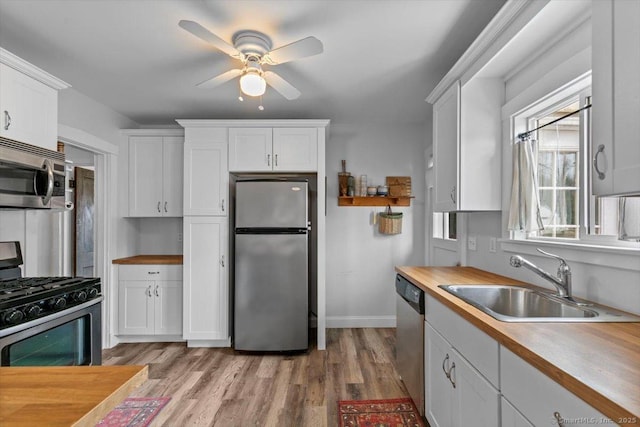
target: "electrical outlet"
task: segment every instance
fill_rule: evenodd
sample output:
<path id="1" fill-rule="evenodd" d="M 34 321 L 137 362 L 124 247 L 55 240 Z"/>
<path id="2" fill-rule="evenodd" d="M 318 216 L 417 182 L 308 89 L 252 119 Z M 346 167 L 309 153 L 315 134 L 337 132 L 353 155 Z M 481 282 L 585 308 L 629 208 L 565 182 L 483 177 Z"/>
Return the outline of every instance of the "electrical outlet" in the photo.
<path id="1" fill-rule="evenodd" d="M 472 251 L 476 251 L 477 249 L 477 247 L 476 236 L 468 236 L 468 249 Z"/>
<path id="2" fill-rule="evenodd" d="M 491 237 L 489 240 L 489 252 L 495 253 L 497 249 L 496 247 L 497 245 L 497 240 L 495 237 Z"/>
<path id="3" fill-rule="evenodd" d="M 178 242 L 182 242 L 183 240 L 183 235 L 182 233 L 178 233 Z"/>

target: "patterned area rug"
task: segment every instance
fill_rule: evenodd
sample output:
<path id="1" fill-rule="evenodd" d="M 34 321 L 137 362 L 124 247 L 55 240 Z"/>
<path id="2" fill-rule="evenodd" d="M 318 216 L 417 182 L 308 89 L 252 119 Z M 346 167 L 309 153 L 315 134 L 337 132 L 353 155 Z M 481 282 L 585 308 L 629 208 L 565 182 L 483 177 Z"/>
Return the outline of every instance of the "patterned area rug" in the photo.
<path id="1" fill-rule="evenodd" d="M 105 427 L 147 427 L 153 419 L 169 401 L 172 397 L 161 397 L 159 398 L 128 398 L 114 409 L 104 418 L 96 426 Z"/>
<path id="2" fill-rule="evenodd" d="M 415 406 L 410 398 L 399 398 L 397 399 L 373 400 L 345 401 L 338 401 L 339 427 L 426 427 Z"/>

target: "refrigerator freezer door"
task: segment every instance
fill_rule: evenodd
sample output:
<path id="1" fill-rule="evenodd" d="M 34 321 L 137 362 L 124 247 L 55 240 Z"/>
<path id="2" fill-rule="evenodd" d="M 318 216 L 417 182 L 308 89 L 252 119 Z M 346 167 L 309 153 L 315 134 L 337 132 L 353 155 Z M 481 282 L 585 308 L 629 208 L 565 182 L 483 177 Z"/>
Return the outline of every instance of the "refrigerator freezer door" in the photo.
<path id="1" fill-rule="evenodd" d="M 238 181 L 236 185 L 236 215 L 235 228 L 306 228 L 308 219 L 307 209 L 308 201 L 308 182 L 278 181 Z"/>
<path id="2" fill-rule="evenodd" d="M 236 236 L 234 319 L 234 346 L 236 350 L 257 351 L 280 351 L 303 350 L 308 348 L 308 280 L 307 233 L 303 234 L 286 234 L 258 235 L 244 234 Z"/>

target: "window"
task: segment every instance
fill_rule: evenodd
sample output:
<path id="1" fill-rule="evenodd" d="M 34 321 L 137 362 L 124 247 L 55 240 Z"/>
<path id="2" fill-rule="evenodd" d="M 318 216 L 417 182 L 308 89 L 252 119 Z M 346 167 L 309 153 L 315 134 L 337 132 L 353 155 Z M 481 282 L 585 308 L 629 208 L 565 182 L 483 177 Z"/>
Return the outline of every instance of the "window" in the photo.
<path id="1" fill-rule="evenodd" d="M 524 119 L 526 129 L 535 129 L 546 126 L 530 134 L 535 141 L 534 154 L 537 165 L 537 173 L 540 207 L 544 230 L 531 232 L 522 237 L 529 239 L 575 240 L 610 239 L 617 238 L 619 218 L 619 197 L 596 197 L 591 195 L 591 169 L 589 160 L 590 134 L 590 110 L 586 109 L 574 114 L 570 114 L 590 104 L 590 86 L 555 103 L 530 108 L 524 115 L 516 119 Z"/>
<path id="2" fill-rule="evenodd" d="M 433 212 L 433 237 L 446 240 L 457 240 L 457 217 L 455 212 Z"/>

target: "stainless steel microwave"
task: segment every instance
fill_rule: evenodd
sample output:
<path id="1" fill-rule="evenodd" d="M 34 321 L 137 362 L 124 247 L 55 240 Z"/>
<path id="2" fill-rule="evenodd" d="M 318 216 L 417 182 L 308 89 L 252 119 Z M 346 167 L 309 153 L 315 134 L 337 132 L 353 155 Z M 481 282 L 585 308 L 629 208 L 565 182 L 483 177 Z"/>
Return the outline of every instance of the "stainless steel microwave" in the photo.
<path id="1" fill-rule="evenodd" d="M 0 208 L 16 208 L 47 209 L 56 208 L 63 209 L 65 205 L 65 158 L 63 153 L 0 137 Z"/>

